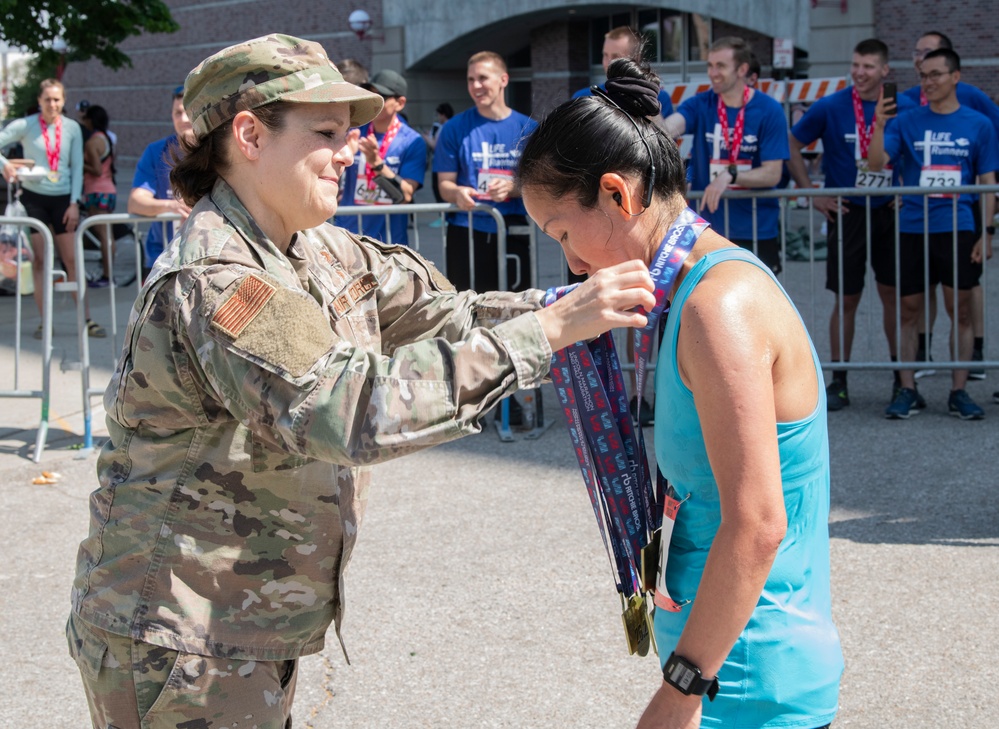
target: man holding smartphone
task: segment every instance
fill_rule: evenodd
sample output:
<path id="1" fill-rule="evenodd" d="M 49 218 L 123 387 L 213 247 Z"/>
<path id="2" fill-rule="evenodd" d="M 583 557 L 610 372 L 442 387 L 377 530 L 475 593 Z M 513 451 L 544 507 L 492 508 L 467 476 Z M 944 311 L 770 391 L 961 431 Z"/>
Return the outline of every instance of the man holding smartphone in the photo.
<path id="1" fill-rule="evenodd" d="M 851 64 L 852 86 L 816 101 L 790 131 L 788 168 L 800 188 L 812 187 L 802 155 L 802 149 L 818 139 L 822 139 L 825 186 L 831 188 L 885 188 L 893 185 L 893 170 L 871 171 L 868 162 L 868 153 L 877 102 L 883 89 L 885 98 L 896 97 L 896 84 L 884 82 L 890 72 L 888 61 L 889 49 L 882 41 L 873 38 L 859 42 L 854 49 Z M 850 360 L 857 311 L 865 283 L 867 260 L 867 197 L 858 196 L 845 198 L 815 197 L 812 204 L 828 219 L 828 255 L 826 263 L 826 287 L 836 295 L 830 322 L 831 360 L 843 362 Z M 894 245 L 895 233 L 894 212 L 891 196 L 870 196 L 871 265 L 883 307 L 883 327 L 892 359 L 897 360 Z M 838 411 L 849 404 L 846 370 L 834 370 L 832 379 L 826 390 L 828 411 Z M 913 102 L 902 98 L 900 109 L 914 108 Z M 892 397 L 899 385 L 897 374 Z M 842 281 L 840 277 L 840 257 L 842 261 Z"/>
<path id="2" fill-rule="evenodd" d="M 960 57 L 951 49 L 938 49 L 926 54 L 919 73 L 928 105 L 905 112 L 886 131 L 886 124 L 895 114 L 883 99 L 878 102 L 869 153 L 870 169 L 877 171 L 894 162 L 906 182 L 925 188 L 941 188 L 939 194 L 904 196 L 899 225 L 900 273 L 898 282 L 902 331 L 900 354 L 903 361 L 914 361 L 917 348 L 917 329 L 927 291 L 926 277 L 931 285 L 942 284 L 945 305 L 958 337 L 953 359 L 966 362 L 972 355 L 971 289 L 979 284 L 984 260 L 992 256 L 991 230 L 977 231 L 972 195 L 946 193 L 947 188 L 977 184 L 994 185 L 999 164 L 999 147 L 990 119 L 958 102 L 956 87 L 960 80 Z M 984 419 L 984 412 L 964 390 L 969 370 L 954 370 L 948 405 L 950 414 L 966 420 Z M 916 411 L 914 371 L 901 370 L 902 387 L 884 414 L 890 419 L 905 419 Z M 984 196 L 983 205 L 988 221 L 994 214 L 994 196 Z M 924 230 L 928 235 L 928 251 L 924 253 Z"/>

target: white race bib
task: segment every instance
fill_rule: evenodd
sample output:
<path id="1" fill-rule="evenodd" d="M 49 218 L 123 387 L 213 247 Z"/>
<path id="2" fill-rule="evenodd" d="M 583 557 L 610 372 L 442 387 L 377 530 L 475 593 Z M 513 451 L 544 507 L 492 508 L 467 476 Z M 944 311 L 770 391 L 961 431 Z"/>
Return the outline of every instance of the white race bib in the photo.
<path id="1" fill-rule="evenodd" d="M 919 182 L 919 187 L 940 188 L 959 187 L 962 182 L 961 167 L 948 165 L 931 165 L 922 167 Z M 931 193 L 928 197 L 941 198 L 954 196 L 942 191 L 938 193 Z"/>
<path id="2" fill-rule="evenodd" d="M 387 205 L 392 204 L 392 201 L 384 190 L 376 184 L 373 188 L 369 188 L 367 183 L 366 174 L 367 167 L 362 156 L 361 162 L 357 162 L 357 174 L 354 193 L 353 205 Z"/>
<path id="3" fill-rule="evenodd" d="M 512 181 L 514 176 L 513 170 L 509 169 L 488 168 L 478 170 L 477 185 L 477 196 L 481 199 L 492 199 L 488 191 L 489 185 L 492 180 L 508 180 Z"/>
<path id="4" fill-rule="evenodd" d="M 869 170 L 868 163 L 866 159 L 857 160 L 857 173 L 854 187 L 860 188 L 887 188 L 892 186 L 892 167 L 886 166 L 883 170 L 876 172 Z"/>

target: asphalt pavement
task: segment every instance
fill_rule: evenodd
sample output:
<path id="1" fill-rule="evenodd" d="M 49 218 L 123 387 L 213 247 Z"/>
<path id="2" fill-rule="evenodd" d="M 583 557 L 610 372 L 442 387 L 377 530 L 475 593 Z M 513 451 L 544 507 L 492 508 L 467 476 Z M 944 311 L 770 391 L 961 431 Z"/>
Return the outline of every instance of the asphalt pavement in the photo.
<path id="1" fill-rule="evenodd" d="M 321 729 L 394 727 L 632 727 L 659 681 L 657 660 L 628 656 L 610 569 L 551 389 L 544 389 L 545 414 L 555 425 L 538 439 L 502 443 L 492 429 L 458 442 L 376 467 L 367 515 L 348 576 L 344 636 L 352 664 L 347 666 L 333 633 L 323 653 L 302 659 L 294 725 Z M 989 415 L 981 422 L 961 422 L 946 415 L 947 375 L 919 380 L 929 409 L 906 422 L 883 419 L 892 377 L 882 370 L 850 373 L 851 406 L 829 416 L 832 462 L 832 570 L 834 609 L 846 660 L 837 727 L 999 727 L 999 645 L 999 502 L 996 471 L 999 407 L 990 400 L 999 387 L 999 370 L 968 388 Z M 50 437 L 39 465 L 30 460 L 41 410 L 37 400 L 0 399 L 0 543 L 8 556 L 0 569 L 1 726 L 63 728 L 90 726 L 77 670 L 67 654 L 63 630 L 78 543 L 87 529 L 89 493 L 96 487 L 95 453 L 82 451 L 82 407 L 71 299 L 61 293 L 57 297 Z M 789 291 L 795 292 L 821 355 L 830 300 L 815 294 L 808 264 L 791 262 L 785 275 Z M 20 377 L 29 387 L 39 371 L 40 344 L 30 337 L 39 319 L 27 296 Z M 0 299 L 0 369 L 13 379 L 13 297 Z M 861 310 L 859 352 L 880 350 L 877 307 Z M 93 384 L 108 381 L 115 344 L 92 340 Z M 111 318 L 107 290 L 91 291 L 94 318 L 106 325 Z M 93 398 L 95 438 L 106 437 L 100 397 Z M 124 322 L 135 287 L 119 290 L 118 321 Z M 32 484 L 45 471 L 62 475 L 54 484 Z M 989 341 L 999 351 L 999 330 L 990 318 Z M 549 246 L 547 276 L 561 266 Z M 999 311 L 990 290 L 989 312 Z"/>

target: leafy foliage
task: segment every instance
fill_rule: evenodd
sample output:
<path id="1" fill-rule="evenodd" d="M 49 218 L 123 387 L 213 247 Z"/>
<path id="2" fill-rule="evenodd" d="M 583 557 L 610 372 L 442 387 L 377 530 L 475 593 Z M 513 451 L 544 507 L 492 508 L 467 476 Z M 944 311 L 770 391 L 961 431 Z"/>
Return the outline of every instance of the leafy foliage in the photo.
<path id="1" fill-rule="evenodd" d="M 115 70 L 131 65 L 131 59 L 117 47 L 129 37 L 143 33 L 171 33 L 179 28 L 166 5 L 160 0 L 0 0 L 0 38 L 13 47 L 20 47 L 38 54 L 41 65 L 58 64 L 61 54 L 52 48 L 52 42 L 60 37 L 67 45 L 66 59 L 72 61 L 82 61 L 94 58 L 107 67 Z"/>

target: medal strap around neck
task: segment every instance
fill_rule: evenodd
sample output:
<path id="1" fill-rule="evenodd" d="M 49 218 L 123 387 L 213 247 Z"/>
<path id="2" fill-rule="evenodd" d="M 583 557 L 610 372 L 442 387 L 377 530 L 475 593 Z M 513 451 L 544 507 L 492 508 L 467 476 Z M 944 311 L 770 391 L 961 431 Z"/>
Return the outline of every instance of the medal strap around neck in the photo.
<path id="1" fill-rule="evenodd" d="M 746 106 L 751 94 L 751 89 L 748 85 L 744 87 L 742 104 L 737 114 L 735 125 L 731 140 L 729 136 L 729 129 L 727 107 L 719 94 L 717 104 L 717 111 L 723 140 L 728 147 L 730 164 L 736 164 L 744 135 Z"/>
<path id="2" fill-rule="evenodd" d="M 852 99 L 860 152 L 862 159 L 867 159 L 869 146 L 872 138 L 873 128 L 876 117 L 872 117 L 870 126 L 865 123 L 863 107 L 862 101 L 856 87 L 852 87 Z"/>
<path id="3" fill-rule="evenodd" d="M 388 151 L 389 147 L 397 134 L 401 128 L 401 123 L 398 116 L 394 116 L 379 145 L 379 156 L 384 164 Z M 365 174 L 368 189 L 374 189 L 376 185 L 375 180 L 377 173 L 373 170 L 371 165 L 366 165 Z M 373 125 L 369 124 L 366 131 L 370 135 L 373 131 Z"/>
<path id="4" fill-rule="evenodd" d="M 647 313 L 647 325 L 642 329 L 634 329 L 636 393 L 643 393 L 646 375 L 654 336 L 667 309 L 667 298 L 673 286 L 681 267 L 698 239 L 709 224 L 687 206 L 681 212 L 668 230 L 652 260 L 649 270 L 655 287 L 654 292 L 656 304 L 653 310 Z M 644 439 L 639 440 L 644 450 Z M 639 408 L 642 398 L 638 397 Z"/>
<path id="5" fill-rule="evenodd" d="M 38 120 L 42 133 L 48 165 L 51 172 L 58 172 L 61 150 L 62 127 L 61 120 L 61 116 L 57 117 L 54 125 L 54 146 L 50 142 L 48 134 L 48 125 L 40 114 Z"/>

